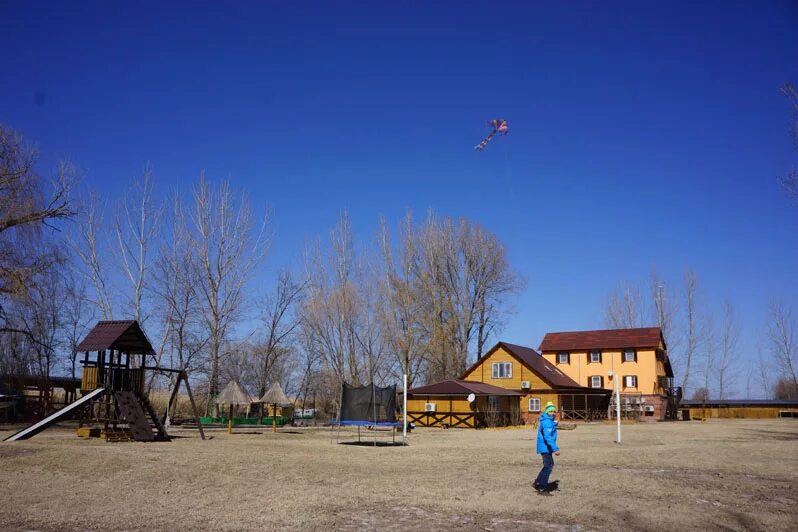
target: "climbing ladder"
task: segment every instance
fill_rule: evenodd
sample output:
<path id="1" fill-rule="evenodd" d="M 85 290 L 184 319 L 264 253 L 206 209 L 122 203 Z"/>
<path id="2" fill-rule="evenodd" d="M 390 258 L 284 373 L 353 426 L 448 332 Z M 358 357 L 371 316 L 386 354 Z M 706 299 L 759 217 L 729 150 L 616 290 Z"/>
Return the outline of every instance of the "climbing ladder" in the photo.
<path id="1" fill-rule="evenodd" d="M 114 395 L 121 420 L 127 423 L 130 436 L 134 441 L 166 441 L 168 437 L 163 425 L 146 397 L 140 397 L 132 391 L 116 391 Z"/>

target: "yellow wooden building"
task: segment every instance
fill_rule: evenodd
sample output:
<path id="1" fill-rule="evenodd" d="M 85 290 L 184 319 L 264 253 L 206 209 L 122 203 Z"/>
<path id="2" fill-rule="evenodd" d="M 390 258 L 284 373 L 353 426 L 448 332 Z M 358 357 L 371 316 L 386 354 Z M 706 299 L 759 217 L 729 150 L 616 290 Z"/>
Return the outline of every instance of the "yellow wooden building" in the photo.
<path id="1" fill-rule="evenodd" d="M 548 401 L 553 402 L 565 419 L 593 419 L 606 417 L 609 400 L 609 392 L 602 389 L 593 389 L 580 386 L 533 349 L 500 341 L 464 372 L 460 379 L 436 383 L 408 390 L 408 419 L 420 425 L 431 426 L 442 425 L 464 427 L 501 426 L 535 422 Z"/>
<path id="2" fill-rule="evenodd" d="M 679 408 L 683 420 L 709 419 L 713 418 L 728 419 L 775 418 L 785 417 L 794 418 L 798 417 L 798 400 L 759 400 L 745 399 L 731 400 L 709 399 L 705 401 L 697 400 L 681 401 Z"/>
<path id="3" fill-rule="evenodd" d="M 548 361 L 532 348 L 503 342 L 499 342 L 463 373 L 463 380 L 479 382 L 522 392 L 519 409 L 524 422 L 529 423 L 536 421 L 543 407 L 549 402 L 553 402 L 565 419 L 593 419 L 606 417 L 609 394 L 603 390 L 592 389 L 581 386 L 553 364 Z"/>
<path id="4" fill-rule="evenodd" d="M 524 393 L 482 383 L 454 379 L 435 383 L 408 390 L 407 409 L 407 420 L 420 426 L 435 426 L 472 428 L 488 426 L 501 426 L 520 422 L 519 399 Z"/>
<path id="5" fill-rule="evenodd" d="M 642 418 L 663 419 L 668 415 L 674 418 L 681 390 L 673 386 L 673 373 L 667 353 L 667 347 L 659 327 L 563 332 L 547 333 L 539 348 L 544 358 L 581 386 L 598 389 L 613 390 L 617 380 L 622 404 L 625 409 L 634 409 Z"/>

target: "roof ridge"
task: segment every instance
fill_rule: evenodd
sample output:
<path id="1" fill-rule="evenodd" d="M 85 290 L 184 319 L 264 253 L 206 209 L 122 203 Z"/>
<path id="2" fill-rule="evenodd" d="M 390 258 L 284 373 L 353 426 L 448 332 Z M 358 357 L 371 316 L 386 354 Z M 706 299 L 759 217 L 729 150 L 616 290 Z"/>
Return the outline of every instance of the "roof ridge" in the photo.
<path id="1" fill-rule="evenodd" d="M 501 341 L 487 352 L 492 352 L 497 346 L 504 346 L 514 358 L 526 366 L 541 378 L 554 387 L 579 387 L 579 384 L 558 368 L 543 357 L 539 351 L 533 348 Z M 512 348 L 518 348 L 524 350 L 524 352 L 520 352 Z M 470 369 L 475 368 L 479 360 Z"/>
<path id="2" fill-rule="evenodd" d="M 582 330 L 557 331 L 553 332 L 549 332 L 545 333 L 546 335 L 553 334 L 562 334 L 585 333 L 610 332 L 627 331 L 636 331 L 643 330 L 662 329 L 658 326 L 650 326 L 648 327 L 640 327 L 620 328 L 604 329 Z"/>
<path id="3" fill-rule="evenodd" d="M 533 351 L 537 351 L 535 348 L 519 344 L 515 344 L 508 342 L 502 341 L 497 342 L 504 345 L 505 345 L 522 348 L 525 349 L 529 349 Z"/>

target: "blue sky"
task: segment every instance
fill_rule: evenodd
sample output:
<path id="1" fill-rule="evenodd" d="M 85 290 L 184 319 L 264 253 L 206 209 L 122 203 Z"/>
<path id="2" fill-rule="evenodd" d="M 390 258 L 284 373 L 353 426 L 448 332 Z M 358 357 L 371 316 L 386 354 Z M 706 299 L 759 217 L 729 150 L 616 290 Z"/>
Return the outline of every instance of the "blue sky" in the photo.
<path id="1" fill-rule="evenodd" d="M 0 59 L 0 120 L 38 142 L 45 166 L 67 156 L 84 170 L 87 184 L 114 199 L 149 161 L 162 192 L 188 187 L 203 168 L 211 179 L 229 177 L 259 205 L 274 208 L 277 236 L 268 268 L 297 264 L 302 247 L 313 238 L 325 236 L 343 208 L 349 211 L 360 240 L 371 240 L 380 214 L 397 221 L 408 207 L 421 217 L 426 210 L 473 219 L 497 234 L 507 245 L 512 264 L 529 280 L 502 338 L 536 347 L 546 331 L 601 327 L 603 301 L 619 280 L 646 282 L 652 266 L 674 284 L 688 266 L 698 274 L 707 306 L 715 310 L 727 298 L 742 316 L 744 357 L 752 357 L 764 326 L 767 301 L 779 297 L 797 309 L 798 207 L 782 194 L 774 179 L 797 161 L 789 137 L 789 106 L 777 89 L 789 79 L 798 84 L 798 5 L 794 2 L 627 2 L 400 2 L 74 3 L 2 1 L 0 23 L 7 49 Z M 472 148 L 487 132 L 484 121 L 499 117 L 509 120 L 510 132 L 477 154 Z"/>

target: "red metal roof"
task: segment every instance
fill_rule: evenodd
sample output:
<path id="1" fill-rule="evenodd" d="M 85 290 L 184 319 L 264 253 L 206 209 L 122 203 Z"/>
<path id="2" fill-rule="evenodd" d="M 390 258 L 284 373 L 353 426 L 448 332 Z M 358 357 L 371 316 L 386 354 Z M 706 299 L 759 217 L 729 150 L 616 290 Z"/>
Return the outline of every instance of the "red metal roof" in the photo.
<path id="1" fill-rule="evenodd" d="M 154 353 L 152 346 L 136 320 L 118 320 L 114 321 L 99 321 L 76 348 L 76 352 L 91 351 L 99 351 L 111 349 L 131 354 L 149 354 Z"/>
<path id="2" fill-rule="evenodd" d="M 443 395 L 466 396 L 473 392 L 477 396 L 521 396 L 525 393 L 478 382 L 461 380 L 457 379 L 455 380 L 448 380 L 419 387 L 413 388 L 408 390 L 408 395 Z"/>
<path id="3" fill-rule="evenodd" d="M 600 330 L 547 333 L 538 348 L 542 351 L 562 351 L 600 349 L 645 348 L 657 348 L 662 340 L 664 346 L 660 327 L 642 328 Z"/>
<path id="4" fill-rule="evenodd" d="M 503 346 L 506 350 L 533 370 L 542 378 L 551 384 L 554 388 L 561 387 L 580 387 L 580 385 L 568 376 L 553 364 L 548 361 L 532 348 L 511 344 L 504 342 L 499 342 L 496 347 Z"/>
<path id="5" fill-rule="evenodd" d="M 509 353 L 550 384 L 554 388 L 570 388 L 574 387 L 579 388 L 579 384 L 574 381 L 554 365 L 549 362 L 536 351 L 532 348 L 511 344 L 504 342 L 499 342 L 488 351 L 470 367 L 463 373 L 463 377 L 467 376 L 481 364 L 484 363 L 485 358 L 501 346 Z"/>

